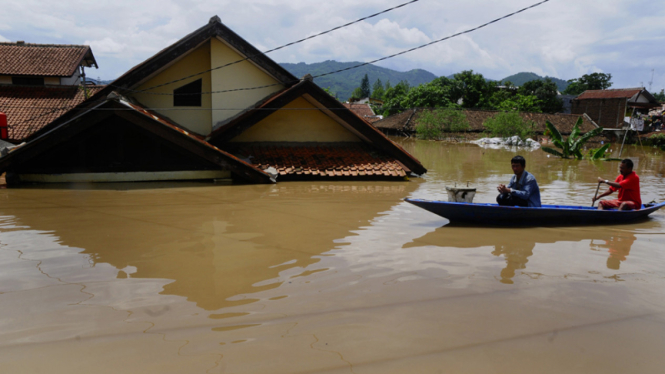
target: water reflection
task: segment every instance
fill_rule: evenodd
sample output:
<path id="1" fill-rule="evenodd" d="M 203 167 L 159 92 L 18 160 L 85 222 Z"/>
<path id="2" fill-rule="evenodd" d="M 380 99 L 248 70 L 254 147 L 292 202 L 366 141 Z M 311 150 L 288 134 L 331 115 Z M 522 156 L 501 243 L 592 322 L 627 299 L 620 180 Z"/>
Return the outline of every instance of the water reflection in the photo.
<path id="1" fill-rule="evenodd" d="M 2 212 L 16 217 L 16 224 L 51 232 L 63 246 L 78 248 L 96 264 L 107 263 L 117 269 L 117 278 L 173 280 L 164 286 L 163 294 L 183 296 L 205 310 L 212 311 L 256 301 L 251 294 L 279 287 L 286 279 L 313 274 L 308 268 L 319 261 L 323 253 L 339 246 L 335 241 L 346 236 L 401 201 L 417 188 L 418 182 L 384 183 L 290 184 L 264 187 L 252 186 L 207 187 L 182 190 L 143 191 L 134 189 L 126 192 L 77 191 L 79 199 L 71 199 L 70 191 L 29 190 L 32 199 L 46 201 L 55 205 L 48 215 L 31 209 L 3 207 Z"/>
<path id="2" fill-rule="evenodd" d="M 591 240 L 591 249 L 598 250 L 605 249 L 609 254 L 607 261 L 607 269 L 619 270 L 621 262 L 626 261 L 629 254 L 634 243 L 637 239 L 635 235 L 631 233 L 622 233 L 611 236 L 607 239 L 602 240 L 603 243 L 598 243 Z"/>
<path id="3" fill-rule="evenodd" d="M 589 242 L 591 250 L 607 249 L 609 256 L 607 260 L 607 268 L 618 271 L 620 262 L 626 261 L 632 247 L 637 238 L 631 230 L 638 228 L 642 230 L 662 230 L 662 224 L 657 219 L 631 225 L 615 226 L 555 228 L 533 228 L 529 229 L 489 228 L 446 226 L 440 227 L 404 245 L 404 248 L 420 248 L 430 246 L 452 249 L 456 248 L 461 251 L 467 248 L 489 248 L 489 253 L 497 257 L 502 257 L 505 261 L 505 265 L 496 276 L 497 281 L 506 284 L 514 284 L 516 275 L 526 273 L 527 265 L 532 258 L 538 256 L 536 249 L 553 247 L 545 245 L 552 244 L 560 244 L 554 248 L 569 247 L 575 243 Z M 589 263 L 582 266 L 590 269 L 596 269 L 596 263 Z M 584 258 L 584 253 L 579 252 L 579 256 Z"/>

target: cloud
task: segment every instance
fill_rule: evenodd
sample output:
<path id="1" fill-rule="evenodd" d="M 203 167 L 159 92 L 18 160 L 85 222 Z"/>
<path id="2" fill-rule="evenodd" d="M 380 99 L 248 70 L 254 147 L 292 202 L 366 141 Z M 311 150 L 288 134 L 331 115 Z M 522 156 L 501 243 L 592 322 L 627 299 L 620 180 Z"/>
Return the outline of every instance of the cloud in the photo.
<path id="1" fill-rule="evenodd" d="M 266 50 L 331 28 L 405 2 L 405 0 L 339 0 L 335 2 L 314 2 L 310 0 L 245 0 L 241 6 L 229 0 L 137 0 L 45 2 L 40 0 L 7 1 L 0 14 L 1 38 L 41 43 L 90 44 L 101 67 L 98 72 L 105 79 L 114 78 L 189 33 L 206 24 L 211 16 L 218 15 L 227 26 L 261 50 Z M 649 80 L 651 69 L 659 67 L 665 58 L 662 35 L 665 35 L 665 8 L 656 2 L 643 0 L 587 0 L 583 1 L 553 1 L 468 34 L 380 62 L 380 66 L 404 71 L 419 68 L 444 76 L 469 68 L 495 80 L 525 70 L 569 80 L 594 71 L 613 73 L 615 86 L 626 86 Z M 412 48 L 479 25 L 532 4 L 538 0 L 493 1 L 489 0 L 466 0 L 462 2 L 421 1 L 268 55 L 277 62 L 317 62 L 329 59 L 340 61 L 368 61 Z M 665 87 L 665 73 L 656 70 L 653 87 Z"/>
<path id="2" fill-rule="evenodd" d="M 7 39 L 1 35 L 0 36 L 0 42 L 8 42 L 11 40 Z"/>

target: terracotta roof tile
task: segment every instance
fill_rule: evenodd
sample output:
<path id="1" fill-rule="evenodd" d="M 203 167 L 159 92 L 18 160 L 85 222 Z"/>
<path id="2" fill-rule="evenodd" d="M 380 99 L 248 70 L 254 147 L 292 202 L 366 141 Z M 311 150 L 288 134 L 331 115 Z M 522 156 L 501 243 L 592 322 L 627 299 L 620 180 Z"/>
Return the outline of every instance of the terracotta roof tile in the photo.
<path id="1" fill-rule="evenodd" d="M 5 75 L 28 75 L 62 77 L 68 77 L 74 74 L 79 65 L 84 58 L 90 51 L 90 47 L 82 45 L 62 45 L 28 44 L 18 45 L 15 43 L 0 43 L 0 74 Z"/>
<path id="2" fill-rule="evenodd" d="M 240 155 L 244 158 L 249 158 L 253 164 L 264 170 L 272 166 L 277 170 L 279 175 L 278 180 L 337 178 L 343 179 L 392 178 L 397 178 L 401 179 L 407 176 L 408 170 L 397 160 L 364 144 L 322 145 L 294 146 L 288 145 L 269 145 L 256 143 L 236 145 L 231 149 L 232 153 Z"/>
<path id="3" fill-rule="evenodd" d="M 588 90 L 579 95 L 575 100 L 596 99 L 626 98 L 631 98 L 642 91 L 642 88 L 629 88 L 627 89 L 618 89 L 596 90 Z"/>
<path id="4" fill-rule="evenodd" d="M 9 140 L 16 142 L 20 142 L 69 110 L 85 100 L 83 89 L 77 86 L 24 86 L 0 85 L 0 111 L 4 112 L 7 116 L 9 131 Z M 90 96 L 101 90 L 105 86 L 87 86 Z"/>

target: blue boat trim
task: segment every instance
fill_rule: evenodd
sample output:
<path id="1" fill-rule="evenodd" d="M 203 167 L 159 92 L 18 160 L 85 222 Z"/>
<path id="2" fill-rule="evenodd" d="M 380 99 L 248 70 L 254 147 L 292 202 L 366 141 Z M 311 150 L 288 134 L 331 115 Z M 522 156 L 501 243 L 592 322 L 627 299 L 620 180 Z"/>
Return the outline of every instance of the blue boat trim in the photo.
<path id="1" fill-rule="evenodd" d="M 445 218 L 449 219 L 453 223 L 467 223 L 489 225 L 565 225 L 592 224 L 615 224 L 626 223 L 646 218 L 655 211 L 665 206 L 665 202 L 651 205 L 642 206 L 642 209 L 630 211 L 602 210 L 592 207 L 560 205 L 545 205 L 538 207 L 501 206 L 497 204 L 481 203 L 465 203 L 406 198 L 405 201 Z"/>

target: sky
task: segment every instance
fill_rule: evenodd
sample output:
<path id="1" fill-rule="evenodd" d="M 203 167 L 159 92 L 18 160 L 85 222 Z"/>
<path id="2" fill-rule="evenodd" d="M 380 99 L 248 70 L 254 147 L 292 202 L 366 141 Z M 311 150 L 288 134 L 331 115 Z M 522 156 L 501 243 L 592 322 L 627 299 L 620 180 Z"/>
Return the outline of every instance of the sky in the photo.
<path id="1" fill-rule="evenodd" d="M 491 79 L 501 79 L 520 72 L 532 72 L 568 80 L 595 72 L 612 74 L 613 88 L 643 86 L 655 93 L 665 88 L 665 7 L 659 1 L 633 0 L 551 0 L 542 5 L 484 28 L 377 64 L 395 70 L 425 69 L 440 77 L 470 69 Z M 24 41 L 29 43 L 80 44 L 90 45 L 100 68 L 86 72 L 90 78 L 115 79 L 137 64 L 207 23 L 211 16 L 218 15 L 223 23 L 260 50 L 265 51 L 404 3 L 409 0 L 339 0 L 332 2 L 305 0 L 248 0 L 238 1 L 216 0 L 70 0 L 66 1 L 36 0 L 0 0 L 0 41 Z M 482 24 L 538 2 L 540 0 L 420 0 L 414 3 L 359 23 L 269 54 L 275 62 L 369 61 L 415 47 Z"/>

